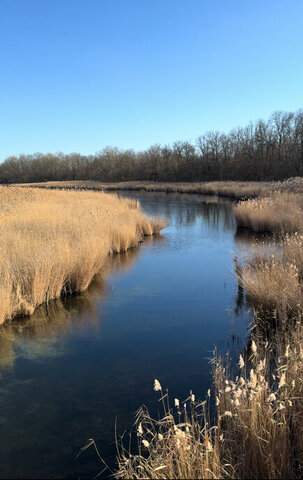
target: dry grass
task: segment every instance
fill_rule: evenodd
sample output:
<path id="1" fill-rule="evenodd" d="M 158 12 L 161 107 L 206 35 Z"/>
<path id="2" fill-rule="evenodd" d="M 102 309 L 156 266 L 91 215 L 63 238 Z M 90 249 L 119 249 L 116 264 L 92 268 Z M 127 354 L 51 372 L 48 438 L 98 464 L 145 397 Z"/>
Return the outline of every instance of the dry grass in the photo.
<path id="1" fill-rule="evenodd" d="M 123 438 L 117 442 L 118 457 L 117 457 L 119 469 L 114 477 L 125 479 L 166 479 L 221 478 L 224 469 L 220 462 L 220 456 L 219 437 L 216 430 L 210 428 L 209 419 L 209 396 L 205 402 L 197 403 L 191 391 L 188 398 L 182 403 L 178 398 L 174 400 L 175 408 L 171 408 L 167 390 L 165 394 L 159 382 L 155 379 L 154 390 L 159 391 L 163 414 L 159 420 L 153 420 L 146 408 L 142 408 L 137 412 L 135 424 L 135 435 L 137 439 L 136 454 L 132 454 L 123 443 Z"/>
<path id="2" fill-rule="evenodd" d="M 41 188 L 58 188 L 81 189 L 104 190 L 123 190 L 173 192 L 186 193 L 194 193 L 223 196 L 234 199 L 253 198 L 267 195 L 271 192 L 276 190 L 303 193 L 303 180 L 300 176 L 283 182 L 239 182 L 235 181 L 213 182 L 174 183 L 162 182 L 145 182 L 141 181 L 131 182 L 105 183 L 94 181 L 56 181 L 31 184 L 19 184 L 25 186 L 33 186 Z"/>
<path id="3" fill-rule="evenodd" d="M 273 313 L 275 317 L 283 318 L 287 318 L 295 316 L 301 313 L 302 309 L 303 283 L 303 236 L 297 233 L 291 236 L 287 235 L 283 238 L 272 243 L 274 247 L 266 254 L 266 244 L 263 253 L 260 253 L 260 248 L 257 243 L 253 256 L 242 265 L 235 258 L 236 264 L 236 272 L 240 286 L 245 289 L 249 303 L 255 308 L 262 310 L 263 314 L 267 311 Z M 275 254 L 270 253 L 275 250 Z"/>
<path id="4" fill-rule="evenodd" d="M 123 252 L 139 243 L 144 236 L 158 233 L 165 224 L 159 219 L 152 220 L 145 217 L 140 210 L 138 202 L 99 192 L 54 191 L 37 189 L 27 189 L 15 187 L 0 187 L 0 243 L 1 249 L 0 274 L 1 278 L 0 291 L 0 324 L 16 316 L 32 314 L 37 306 L 51 299 L 76 292 L 84 292 L 93 278 L 100 270 L 109 254 Z"/>
<path id="5" fill-rule="evenodd" d="M 252 230 L 256 232 L 278 232 L 283 234 L 288 233 L 293 233 L 299 231 L 303 231 L 303 195 L 299 193 L 275 192 L 269 196 L 264 198 L 253 199 L 241 202 L 235 207 L 235 215 L 238 227 L 244 227 Z"/>
<path id="6" fill-rule="evenodd" d="M 234 382 L 226 376 L 224 367 L 219 363 L 216 368 L 215 377 L 217 392 L 217 414 L 220 435 L 223 435 L 223 444 L 221 450 L 221 459 L 232 466 L 231 476 L 235 478 L 301 478 L 303 465 L 303 426 L 302 422 L 303 408 L 303 362 L 302 355 L 303 335 L 301 322 L 299 318 L 293 330 L 288 334 L 287 339 L 279 333 L 271 338 L 270 342 L 263 342 L 258 336 L 253 336 L 250 353 L 245 361 L 241 355 L 239 362 L 239 373 Z M 227 416 L 224 412 L 231 412 Z"/>
<path id="7" fill-rule="evenodd" d="M 269 479 L 280 478 L 301 478 L 303 465 L 303 349 L 303 335 L 301 321 L 298 321 L 286 344 L 279 335 L 270 344 L 253 335 L 250 350 L 245 359 L 240 355 L 237 375 L 233 380 L 220 359 L 214 359 L 214 392 L 209 391 L 205 401 L 198 403 L 191 391 L 188 398 L 182 402 L 175 398 L 175 409 L 169 405 L 168 392 L 164 393 L 157 380 L 154 388 L 160 392 L 160 399 L 163 404 L 163 416 L 158 421 L 153 420 L 145 408 L 139 410 L 135 423 L 135 431 L 137 438 L 137 448 L 135 454 L 123 445 L 123 439 L 118 442 L 118 471 L 115 478 L 132 479 L 179 479 L 186 478 L 197 479 L 230 478 L 238 479 L 247 478 Z M 216 417 L 210 419 L 210 403 L 216 403 Z"/>

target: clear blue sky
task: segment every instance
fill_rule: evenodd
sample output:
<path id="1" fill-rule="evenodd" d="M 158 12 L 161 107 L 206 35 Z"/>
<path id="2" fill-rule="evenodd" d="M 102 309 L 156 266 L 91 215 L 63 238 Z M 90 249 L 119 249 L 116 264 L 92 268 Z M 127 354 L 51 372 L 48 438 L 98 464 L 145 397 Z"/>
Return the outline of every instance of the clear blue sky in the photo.
<path id="1" fill-rule="evenodd" d="M 126 148 L 142 149 L 154 143 L 167 144 L 179 139 L 193 140 L 200 134 L 208 130 L 228 130 L 238 125 L 245 125 L 248 121 L 267 117 L 275 110 L 296 110 L 303 107 L 303 0 L 0 0 L 0 161 L 12 154 L 55 151 L 93 153 L 108 145 Z"/>

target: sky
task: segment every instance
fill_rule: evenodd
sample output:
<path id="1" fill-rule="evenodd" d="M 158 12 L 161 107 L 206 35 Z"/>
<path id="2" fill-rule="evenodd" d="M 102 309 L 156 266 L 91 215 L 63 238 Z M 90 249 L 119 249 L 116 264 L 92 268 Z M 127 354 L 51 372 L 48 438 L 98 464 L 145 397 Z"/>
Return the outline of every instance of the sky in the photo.
<path id="1" fill-rule="evenodd" d="M 266 119 L 275 110 L 295 111 L 303 107 L 303 0 L 0 0 L 0 161 L 11 155 L 54 152 L 92 154 L 108 145 L 139 150 L 146 148 L 155 143 L 170 144 L 177 140 L 194 140 L 200 135 L 210 130 L 228 131 L 233 128 L 261 118 Z"/>

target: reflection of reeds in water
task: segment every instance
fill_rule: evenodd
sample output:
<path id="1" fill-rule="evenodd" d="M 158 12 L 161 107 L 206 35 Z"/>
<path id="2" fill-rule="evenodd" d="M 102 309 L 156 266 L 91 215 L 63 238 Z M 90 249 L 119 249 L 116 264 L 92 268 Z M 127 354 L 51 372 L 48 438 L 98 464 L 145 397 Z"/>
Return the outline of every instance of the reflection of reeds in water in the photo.
<path id="1" fill-rule="evenodd" d="M 16 357 L 16 350 L 18 346 L 18 355 L 33 360 L 39 357 L 46 357 L 64 354 L 64 337 L 68 335 L 72 328 L 89 323 L 97 328 L 102 327 L 101 316 L 101 309 L 109 293 L 106 282 L 106 278 L 109 274 L 122 273 L 131 267 L 142 252 L 141 247 L 135 247 L 123 253 L 110 256 L 105 261 L 100 274 L 96 275 L 87 290 L 81 294 L 53 300 L 39 306 L 31 316 L 18 319 L 18 322 L 11 322 L 0 326 L 0 372 L 13 367 Z M 165 241 L 163 236 L 159 235 L 155 237 L 147 237 L 146 244 L 151 245 L 155 242 Z"/>
<path id="2" fill-rule="evenodd" d="M 205 224 L 210 227 L 216 229 L 220 228 L 225 231 L 234 229 L 235 224 L 233 208 L 233 204 L 230 200 L 213 196 L 203 195 L 195 196 L 184 193 L 182 195 L 175 193 L 154 192 L 143 192 L 132 194 L 131 192 L 121 193 L 128 198 L 139 199 L 143 206 L 146 198 L 148 207 L 151 202 L 152 204 L 153 213 L 157 215 L 168 219 L 178 226 L 193 226 L 198 219 L 202 219 Z"/>
<path id="3" fill-rule="evenodd" d="M 142 214 L 138 202 L 99 192 L 51 191 L 47 190 L 0 187 L 0 245 L 2 253 L 0 264 L 0 324 L 16 316 L 31 315 L 37 306 L 54 298 L 85 291 L 95 275 L 99 272 L 106 258 L 110 254 L 123 252 L 137 245 L 144 237 L 159 232 L 165 225 L 160 219 L 149 219 Z"/>

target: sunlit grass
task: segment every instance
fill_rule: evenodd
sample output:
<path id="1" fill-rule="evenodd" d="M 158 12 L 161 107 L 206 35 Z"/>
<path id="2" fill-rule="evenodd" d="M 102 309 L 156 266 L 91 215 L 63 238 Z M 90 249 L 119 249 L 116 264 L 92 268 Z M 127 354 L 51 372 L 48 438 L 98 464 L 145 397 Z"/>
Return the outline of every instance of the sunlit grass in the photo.
<path id="1" fill-rule="evenodd" d="M 224 181 L 200 182 L 157 182 L 137 181 L 109 183 L 94 181 L 54 181 L 29 184 L 21 184 L 27 186 L 33 185 L 42 188 L 61 188 L 84 189 L 107 190 L 121 190 L 148 191 L 183 193 L 197 193 L 211 195 L 217 195 L 235 199 L 253 198 L 261 196 L 266 196 L 271 192 L 278 190 L 280 191 L 299 192 L 303 193 L 303 182 L 300 177 L 296 177 L 283 182 L 258 182 Z"/>
<path id="2" fill-rule="evenodd" d="M 227 478 L 301 478 L 303 463 L 303 425 L 302 421 L 303 409 L 303 371 L 302 348 L 303 335 L 301 321 L 298 320 L 286 344 L 279 334 L 271 342 L 265 341 L 258 335 L 253 334 L 250 348 L 246 355 L 240 355 L 237 370 L 233 376 L 226 363 L 216 356 L 213 361 L 214 373 L 214 388 L 208 391 L 205 401 L 197 402 L 195 396 L 191 391 L 187 399 L 169 401 L 168 391 L 163 392 L 160 382 L 156 379 L 154 389 L 159 391 L 162 408 L 162 416 L 156 420 L 152 418 L 146 408 L 141 408 L 137 413 L 133 433 L 136 438 L 136 447 L 129 448 L 129 444 L 123 438 L 117 441 L 118 455 L 118 470 L 115 478 L 132 479 L 181 479 L 185 478 L 198 479 Z M 215 405 L 215 414 L 211 417 L 211 404 Z"/>
<path id="3" fill-rule="evenodd" d="M 235 209 L 235 215 L 238 227 L 243 227 L 248 228 L 256 232 L 278 232 L 283 234 L 303 231 L 303 195 L 299 193 L 277 192 L 273 192 L 270 196 L 261 198 L 247 200 L 239 203 Z"/>
<path id="4" fill-rule="evenodd" d="M 165 225 L 161 219 L 148 219 L 141 211 L 138 201 L 119 198 L 115 195 L 96 192 L 27 189 L 15 187 L 0 187 L 0 245 L 1 249 L 0 272 L 0 324 L 16 316 L 32 314 L 37 306 L 51 299 L 76 292 L 83 292 L 103 266 L 105 258 L 111 254 L 123 252 L 139 243 L 147 235 L 158 233 Z"/>

